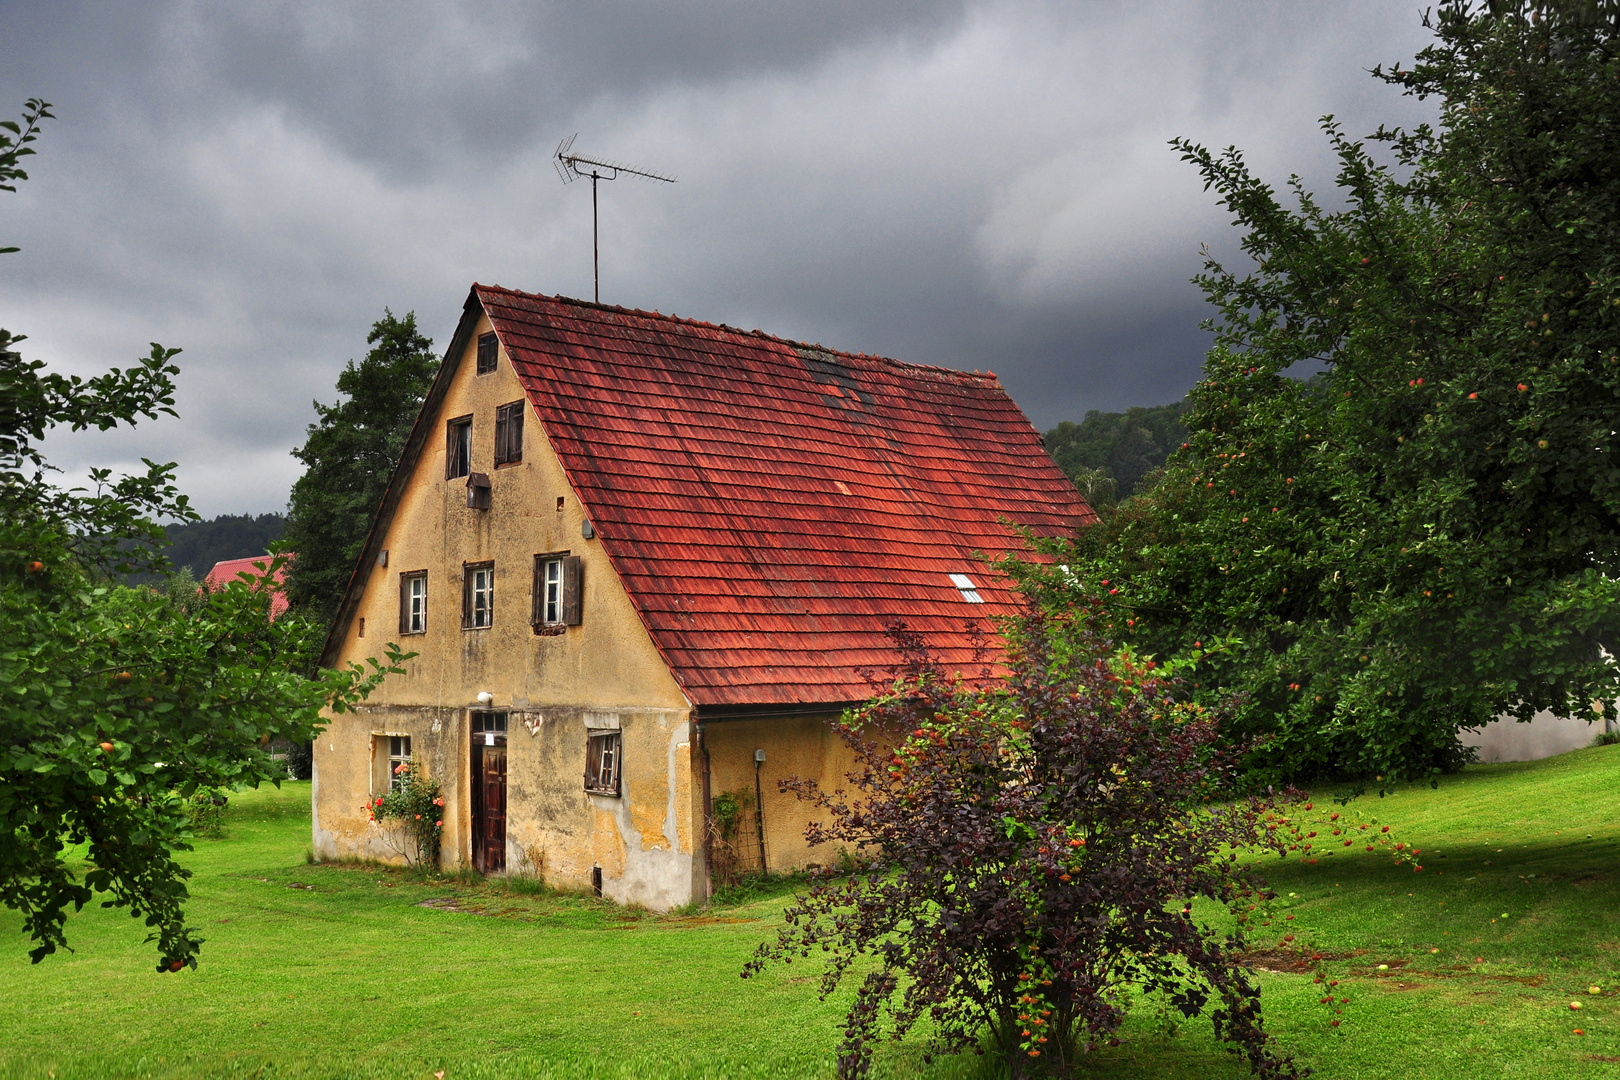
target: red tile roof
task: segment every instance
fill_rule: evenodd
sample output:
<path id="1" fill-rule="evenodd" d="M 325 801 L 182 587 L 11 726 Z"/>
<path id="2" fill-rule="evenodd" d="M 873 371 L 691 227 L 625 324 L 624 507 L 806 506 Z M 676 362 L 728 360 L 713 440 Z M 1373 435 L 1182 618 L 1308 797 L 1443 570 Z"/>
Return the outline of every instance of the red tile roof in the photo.
<path id="1" fill-rule="evenodd" d="M 1016 597 L 973 557 L 1022 547 L 1003 517 L 1044 535 L 1071 534 L 1096 517 L 1042 449 L 1037 432 L 993 377 L 821 349 L 734 328 L 476 285 L 468 308 L 481 301 L 607 554 L 663 657 L 696 706 L 790 705 L 864 700 L 872 689 L 858 668 L 883 668 L 897 659 L 884 627 L 897 617 L 922 634 L 949 666 L 968 667 L 974 654 L 973 623 L 994 640 L 992 617 L 1016 612 Z M 951 575 L 970 578 L 982 603 L 969 602 Z"/>
<path id="2" fill-rule="evenodd" d="M 204 579 L 204 585 L 211 589 L 222 588 L 244 572 L 257 580 L 264 576 L 264 566 L 268 565 L 271 557 L 267 555 L 252 557 L 216 562 Z M 270 619 L 275 619 L 287 609 L 288 601 L 284 588 L 278 588 L 271 597 Z M 285 563 L 276 573 L 273 579 L 278 586 L 284 586 L 286 569 Z"/>

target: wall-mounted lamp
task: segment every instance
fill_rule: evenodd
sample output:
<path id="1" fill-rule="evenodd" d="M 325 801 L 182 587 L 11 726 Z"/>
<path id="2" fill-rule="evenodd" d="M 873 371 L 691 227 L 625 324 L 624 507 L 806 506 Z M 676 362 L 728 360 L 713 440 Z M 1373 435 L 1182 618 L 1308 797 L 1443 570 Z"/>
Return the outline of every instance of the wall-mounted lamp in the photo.
<path id="1" fill-rule="evenodd" d="M 480 705 L 488 705 L 492 703 L 494 699 L 494 695 L 487 691 L 482 691 L 477 694 L 476 699 Z"/>
<path id="2" fill-rule="evenodd" d="M 764 763 L 766 758 L 765 751 L 762 749 L 756 749 L 754 753 L 754 761 L 756 768 L 760 767 Z"/>
<path id="3" fill-rule="evenodd" d="M 377 559 L 377 565 L 380 567 L 387 567 L 389 553 L 388 549 L 382 549 L 379 553 Z"/>
<path id="4" fill-rule="evenodd" d="M 583 538 L 588 540 L 594 538 L 596 534 L 594 527 L 591 521 L 587 519 L 582 521 L 581 530 L 581 534 Z"/>

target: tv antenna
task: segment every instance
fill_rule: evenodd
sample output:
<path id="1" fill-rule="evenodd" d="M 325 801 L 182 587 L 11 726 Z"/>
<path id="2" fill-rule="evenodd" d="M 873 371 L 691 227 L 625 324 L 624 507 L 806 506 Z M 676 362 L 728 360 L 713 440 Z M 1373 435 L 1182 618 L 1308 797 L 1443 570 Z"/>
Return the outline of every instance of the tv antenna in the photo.
<path id="1" fill-rule="evenodd" d="M 621 175 L 631 175 L 650 180 L 668 183 L 678 182 L 675 177 L 633 167 L 620 163 L 604 161 L 571 152 L 573 144 L 577 136 L 577 132 L 561 142 L 553 157 L 553 163 L 564 185 L 577 178 L 589 177 L 591 181 L 593 218 L 593 280 L 595 301 L 600 304 L 600 294 L 597 189 L 599 180 L 615 180 Z"/>

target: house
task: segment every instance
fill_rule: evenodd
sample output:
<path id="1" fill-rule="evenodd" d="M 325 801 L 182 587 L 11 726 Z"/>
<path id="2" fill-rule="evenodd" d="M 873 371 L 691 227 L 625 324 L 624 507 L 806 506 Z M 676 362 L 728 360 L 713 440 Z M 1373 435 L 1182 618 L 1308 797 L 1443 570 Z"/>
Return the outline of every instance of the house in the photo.
<path id="1" fill-rule="evenodd" d="M 709 863 L 720 843 L 747 866 L 783 870 L 836 857 L 805 846 L 807 811 L 775 783 L 795 773 L 838 782 L 851 762 L 826 721 L 872 694 L 871 674 L 898 659 L 885 627 L 901 618 L 953 666 L 974 665 L 996 619 L 1020 608 L 977 558 L 1021 545 L 1008 520 L 1046 535 L 1071 534 L 1094 517 L 994 376 L 906 364 L 653 313 L 474 285 L 444 361 L 389 484 L 323 654 L 328 667 L 379 655 L 390 640 L 417 654 L 356 713 L 335 716 L 315 747 L 313 843 L 319 858 L 393 856 L 364 807 L 411 755 L 444 785 L 444 861 L 492 873 L 521 872 L 660 911 L 707 895 Z M 709 813 L 725 793 L 745 808 L 729 839 Z"/>
<path id="2" fill-rule="evenodd" d="M 244 573 L 255 579 L 261 579 L 271 559 L 269 555 L 257 556 L 216 562 L 205 577 L 203 584 L 208 590 L 216 590 L 224 587 Z M 285 563 L 276 572 L 273 578 L 276 588 L 270 599 L 270 618 L 274 620 L 288 609 L 288 601 L 284 588 L 287 567 Z"/>

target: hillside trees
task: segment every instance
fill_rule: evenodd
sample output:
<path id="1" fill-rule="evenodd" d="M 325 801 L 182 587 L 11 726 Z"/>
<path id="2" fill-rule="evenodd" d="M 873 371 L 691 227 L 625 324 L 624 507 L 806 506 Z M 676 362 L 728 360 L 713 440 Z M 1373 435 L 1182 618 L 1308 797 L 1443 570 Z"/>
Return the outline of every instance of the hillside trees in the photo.
<path id="1" fill-rule="evenodd" d="M 284 541 L 297 554 L 288 573 L 288 597 L 291 605 L 329 623 L 336 611 L 390 477 L 439 365 L 430 340 L 418 332 L 413 311 L 398 319 L 386 308 L 384 317 L 374 323 L 366 341 L 373 347 L 359 364 L 351 360 L 336 381 L 341 400 L 329 406 L 314 403 L 319 422 L 310 425 L 304 446 L 293 453 L 307 468 L 292 489 Z"/>
<path id="2" fill-rule="evenodd" d="M 1135 494 L 1144 480 L 1148 480 L 1187 436 L 1181 420 L 1188 403 L 1178 402 L 1154 407 L 1133 407 L 1120 414 L 1089 410 L 1079 424 L 1065 421 L 1043 434 L 1044 445 L 1056 464 L 1077 483 L 1090 502 L 1095 498 L 1106 505 Z"/>
<path id="3" fill-rule="evenodd" d="M 1411 68 L 1373 71 L 1386 84 L 1439 105 L 1437 125 L 1374 133 L 1385 162 L 1327 118 L 1323 126 L 1338 158 L 1336 210 L 1291 178 L 1287 201 L 1249 170 L 1239 153 L 1176 143 L 1234 217 L 1254 266 L 1240 272 L 1210 258 L 1198 280 L 1216 309 L 1216 340 L 1184 421 L 1191 434 L 1156 487 L 1064 555 L 1074 576 L 1016 567 L 1056 605 L 1080 585 L 1114 589 L 1121 630 L 1147 651 L 1172 653 L 1217 633 L 1234 632 L 1242 644 L 1200 673 L 1203 693 L 1242 696 L 1235 732 L 1270 737 L 1252 766 L 1283 777 L 1330 768 L 1385 779 L 1430 775 L 1461 760 L 1456 733 L 1508 711 L 1524 720 L 1541 707 L 1581 716 L 1620 693 L 1610 653 L 1620 652 L 1620 108 L 1620 37 L 1613 5 L 1450 4 L 1432 14 L 1436 38 Z M 1287 376 L 1296 365 L 1326 369 L 1309 384 Z"/>
<path id="4" fill-rule="evenodd" d="M 273 738 L 307 741 L 320 726 L 323 705 L 343 712 L 379 683 L 384 668 L 303 675 L 318 648 L 324 628 L 298 617 L 268 620 L 269 594 L 240 580 L 198 602 L 179 605 L 153 589 L 114 586 L 118 574 L 165 569 L 156 519 L 195 518 L 174 483 L 174 465 L 145 461 L 146 472 L 114 478 L 107 469 L 91 470 L 91 490 L 57 486 L 39 444 L 52 428 L 104 430 L 173 412 L 176 350 L 156 345 L 136 364 L 88 379 L 51 373 L 16 349 L 22 339 L 0 329 L 0 903 L 21 913 L 35 963 L 65 944 L 67 916 L 101 893 L 147 923 L 164 971 L 194 966 L 201 943 L 184 919 L 187 871 L 175 860 L 188 838 L 184 800 L 201 788 L 256 784 L 285 774 L 266 749 Z M 23 125 L 0 125 L 14 136 L 33 136 L 49 113 L 46 103 L 30 100 Z M 0 180 L 27 178 L 5 154 L 18 146 L 0 136 Z"/>

